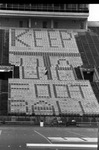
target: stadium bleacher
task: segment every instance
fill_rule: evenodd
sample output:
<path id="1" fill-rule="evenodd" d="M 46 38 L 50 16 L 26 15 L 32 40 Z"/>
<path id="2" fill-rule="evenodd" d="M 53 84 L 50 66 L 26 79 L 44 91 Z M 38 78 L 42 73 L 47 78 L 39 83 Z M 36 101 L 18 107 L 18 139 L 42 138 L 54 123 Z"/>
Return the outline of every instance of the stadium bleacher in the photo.
<path id="1" fill-rule="evenodd" d="M 10 42 L 11 40 L 10 47 L 10 51 L 27 51 L 27 50 L 30 51 L 48 52 L 56 52 L 54 51 L 60 52 L 75 53 L 79 53 L 76 42 L 74 37 L 73 32 L 70 33 L 65 30 L 66 31 L 62 31 L 52 30 L 52 32 L 50 28 L 50 30 L 36 29 L 20 30 L 22 29 L 13 29 L 11 30 L 10 31 Z M 14 40 L 14 45 L 13 43 Z"/>
<path id="2" fill-rule="evenodd" d="M 78 33 L 78 38 L 76 35 L 77 43 L 78 47 L 82 57 L 82 59 L 84 62 L 85 63 L 89 65 L 93 65 L 98 66 L 99 62 L 99 58 L 98 60 L 99 54 L 99 50 L 98 52 L 99 46 L 99 38 L 98 34 L 92 35 L 92 31 L 88 32 L 90 31 L 86 32 L 82 33 L 84 34 L 80 33 Z M 84 58 L 85 56 L 85 60 Z"/>
<path id="3" fill-rule="evenodd" d="M 9 79 L 9 102 L 12 101 L 10 104 L 10 113 L 15 112 L 30 114 L 39 115 L 48 115 L 67 114 L 71 115 L 82 114 L 99 114 L 98 107 L 98 103 L 92 88 L 90 82 L 81 78 L 81 73 L 79 78 L 77 74 L 78 73 L 75 68 L 79 67 L 83 65 L 83 63 L 87 65 L 90 64 L 96 63 L 93 58 L 91 51 L 89 50 L 93 48 L 89 46 L 91 38 L 89 33 L 78 33 L 74 34 L 73 31 L 62 30 L 34 29 L 10 29 L 10 38 L 9 61 L 12 65 L 19 66 L 19 79 Z M 88 55 L 90 51 L 91 56 L 90 60 L 85 52 L 85 48 L 88 48 Z M 28 88 L 26 87 L 27 85 L 23 88 L 19 84 L 28 84 Z M 91 111 L 91 108 L 96 106 L 96 108 Z M 23 103 L 21 104 L 20 100 L 23 100 Z M 83 57 L 86 56 L 87 60 Z M 82 56 L 82 51 L 84 55 Z M 77 38 L 80 37 L 80 40 Z M 82 48 L 81 46 L 82 43 Z M 46 73 L 47 70 L 47 75 Z M 17 107 L 18 104 L 18 109 Z"/>
<path id="4" fill-rule="evenodd" d="M 82 110 L 81 106 L 79 105 L 79 101 L 80 101 L 84 110 L 85 114 L 89 114 L 88 113 L 86 110 L 86 106 L 90 101 L 89 108 L 89 109 L 94 106 L 97 106 L 95 110 L 92 111 L 96 114 L 98 114 L 98 102 L 95 96 L 89 81 L 85 80 L 87 81 L 79 80 L 80 81 L 74 80 L 68 80 L 64 81 L 56 80 L 49 80 L 43 81 L 43 80 L 19 79 L 10 79 L 9 81 L 10 87 L 9 85 L 10 90 L 9 97 L 9 101 L 12 100 L 14 101 L 14 99 L 20 100 L 21 99 L 29 103 L 28 110 L 30 110 L 30 111 L 32 115 L 32 108 L 34 105 L 34 103 L 37 107 L 36 111 L 36 115 L 38 113 L 37 110 L 40 114 L 39 108 L 38 110 L 39 105 L 41 106 L 42 103 L 40 105 L 39 103 L 39 101 L 43 101 L 43 103 L 46 103 L 46 102 L 53 106 L 53 107 L 55 111 L 55 115 L 56 113 L 60 114 L 61 111 L 61 114 L 66 114 L 66 111 L 68 115 L 70 111 L 70 114 L 80 114 Z M 73 109 L 67 110 L 67 108 L 65 106 L 66 105 L 72 108 Z M 43 115 L 46 115 L 46 108 L 43 113 Z M 42 110 L 41 113 L 42 115 L 43 108 L 43 104 L 41 110 Z M 50 115 L 53 115 L 53 113 L 50 113 Z M 63 105 L 65 107 L 62 109 Z M 35 113 L 35 108 L 34 110 L 34 115 Z M 91 111 L 89 111 L 90 113 L 91 115 Z M 36 105 L 37 100 L 38 102 Z M 57 103 L 58 101 L 58 105 Z M 38 107 L 37 105 L 38 103 Z M 24 107 L 26 107 L 25 105 Z M 77 108 L 78 106 L 78 110 Z"/>

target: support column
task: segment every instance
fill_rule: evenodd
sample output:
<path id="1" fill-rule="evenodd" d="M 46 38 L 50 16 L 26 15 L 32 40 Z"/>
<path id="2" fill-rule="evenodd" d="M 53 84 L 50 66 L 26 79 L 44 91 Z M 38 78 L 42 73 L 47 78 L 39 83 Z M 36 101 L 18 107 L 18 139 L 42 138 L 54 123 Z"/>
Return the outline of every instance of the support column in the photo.
<path id="1" fill-rule="evenodd" d="M 86 18 L 86 21 L 84 23 L 84 29 L 87 30 L 88 28 L 88 23 Z"/>
<path id="2" fill-rule="evenodd" d="M 31 27 L 31 18 L 29 18 L 29 25 L 28 25 L 30 29 Z"/>
<path id="3" fill-rule="evenodd" d="M 81 22 L 81 29 L 83 29 L 87 30 L 87 19 L 83 20 Z"/>
<path id="4" fill-rule="evenodd" d="M 66 4 L 64 4 L 64 10 L 66 10 Z"/>
<path id="5" fill-rule="evenodd" d="M 53 30 L 54 24 L 53 19 L 51 19 L 51 27 Z"/>

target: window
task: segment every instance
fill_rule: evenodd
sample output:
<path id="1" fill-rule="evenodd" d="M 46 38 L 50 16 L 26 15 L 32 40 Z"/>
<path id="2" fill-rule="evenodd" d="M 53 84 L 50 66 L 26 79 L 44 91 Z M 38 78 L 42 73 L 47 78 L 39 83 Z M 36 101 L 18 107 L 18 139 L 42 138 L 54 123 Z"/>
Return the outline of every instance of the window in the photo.
<path id="1" fill-rule="evenodd" d="M 84 24 L 85 23 L 81 22 L 80 27 L 82 30 L 84 28 Z"/>
<path id="2" fill-rule="evenodd" d="M 71 21 L 74 23 L 76 23 L 76 21 L 74 20 Z"/>
<path id="3" fill-rule="evenodd" d="M 72 4 L 68 4 L 66 5 L 67 9 L 72 9 Z"/>
<path id="4" fill-rule="evenodd" d="M 43 28 L 47 28 L 47 22 L 45 20 L 43 23 Z"/>
<path id="5" fill-rule="evenodd" d="M 43 4 L 43 10 L 47 10 L 47 6 L 49 6 L 47 4 Z"/>
<path id="6" fill-rule="evenodd" d="M 64 10 L 64 4 L 60 4 L 60 9 L 61 11 Z"/>
<path id="7" fill-rule="evenodd" d="M 29 27 L 29 20 L 27 20 L 27 27 Z"/>
<path id="8" fill-rule="evenodd" d="M 47 11 L 52 11 L 53 9 L 53 8 L 52 4 L 48 4 L 47 9 L 49 10 Z"/>
<path id="9" fill-rule="evenodd" d="M 84 4 L 80 4 L 78 5 L 79 9 L 84 9 Z"/>
<path id="10" fill-rule="evenodd" d="M 23 21 L 19 21 L 19 27 L 23 27 Z"/>
<path id="11" fill-rule="evenodd" d="M 59 4 L 54 4 L 54 9 L 55 11 L 59 10 L 60 6 Z"/>
<path id="12" fill-rule="evenodd" d="M 58 28 L 58 22 L 54 22 L 54 28 Z"/>
<path id="13" fill-rule="evenodd" d="M 76 10 L 77 6 L 77 4 L 72 4 L 72 9 L 75 10 Z"/>

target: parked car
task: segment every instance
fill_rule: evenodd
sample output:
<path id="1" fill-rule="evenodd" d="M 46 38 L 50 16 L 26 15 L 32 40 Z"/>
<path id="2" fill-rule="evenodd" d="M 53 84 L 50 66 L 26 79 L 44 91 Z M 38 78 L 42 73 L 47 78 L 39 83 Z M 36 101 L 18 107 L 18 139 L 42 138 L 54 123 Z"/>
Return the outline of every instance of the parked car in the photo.
<path id="1" fill-rule="evenodd" d="M 73 120 L 66 122 L 66 126 L 76 126 L 77 124 L 76 120 Z"/>
<path id="2" fill-rule="evenodd" d="M 51 121 L 51 126 L 65 126 L 65 123 L 60 119 L 54 118 L 52 122 Z"/>

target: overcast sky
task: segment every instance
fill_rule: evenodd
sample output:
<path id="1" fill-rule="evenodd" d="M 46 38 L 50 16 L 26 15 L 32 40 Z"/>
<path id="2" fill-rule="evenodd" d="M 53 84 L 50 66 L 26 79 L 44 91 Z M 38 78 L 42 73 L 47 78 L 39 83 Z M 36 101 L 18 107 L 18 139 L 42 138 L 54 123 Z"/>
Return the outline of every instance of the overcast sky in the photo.
<path id="1" fill-rule="evenodd" d="M 89 14 L 88 21 L 99 21 L 99 4 L 90 4 L 89 7 Z"/>

